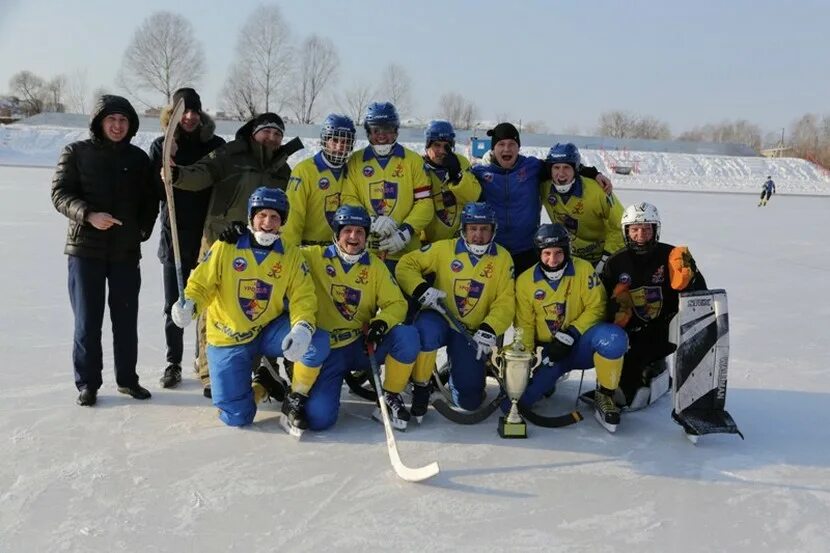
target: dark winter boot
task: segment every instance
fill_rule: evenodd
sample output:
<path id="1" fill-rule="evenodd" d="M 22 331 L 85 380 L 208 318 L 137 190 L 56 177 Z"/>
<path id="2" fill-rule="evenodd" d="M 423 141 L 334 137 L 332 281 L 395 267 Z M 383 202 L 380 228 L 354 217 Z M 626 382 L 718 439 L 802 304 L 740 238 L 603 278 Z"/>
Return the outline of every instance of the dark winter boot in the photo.
<path id="1" fill-rule="evenodd" d="M 97 401 L 97 390 L 92 389 L 88 388 L 81 389 L 78 397 L 76 403 L 81 406 L 94 406 Z"/>
<path id="2" fill-rule="evenodd" d="M 420 424 L 422 418 L 427 412 L 432 391 L 432 383 L 430 381 L 426 383 L 413 383 L 412 396 L 412 400 L 410 412 Z"/>
<path id="3" fill-rule="evenodd" d="M 163 388 L 175 388 L 181 381 L 181 366 L 172 362 L 166 368 L 163 375 L 160 380 L 160 383 Z"/>
<path id="4" fill-rule="evenodd" d="M 400 430 L 405 430 L 410 419 L 410 414 L 404 404 L 400 393 L 395 393 L 384 390 L 382 394 L 382 400 L 386 403 L 391 423 L 394 428 Z M 372 417 L 379 421 L 383 421 L 380 407 L 377 407 Z"/>
<path id="5" fill-rule="evenodd" d="M 117 387 L 118 392 L 129 395 L 135 399 L 144 400 L 151 398 L 151 393 L 147 389 L 143 388 L 140 384 L 136 383 L 136 384 L 130 387 Z"/>
<path id="6" fill-rule="evenodd" d="M 610 432 L 614 432 L 620 421 L 620 410 L 614 400 L 614 390 L 610 390 L 600 386 L 598 387 L 594 396 L 595 417 L 600 424 Z"/>
<path id="7" fill-rule="evenodd" d="M 304 430 L 308 428 L 308 421 L 306 417 L 304 406 L 307 399 L 306 395 L 295 392 L 291 392 L 285 398 L 282 404 L 281 410 L 286 420 L 287 424 L 300 430 Z"/>

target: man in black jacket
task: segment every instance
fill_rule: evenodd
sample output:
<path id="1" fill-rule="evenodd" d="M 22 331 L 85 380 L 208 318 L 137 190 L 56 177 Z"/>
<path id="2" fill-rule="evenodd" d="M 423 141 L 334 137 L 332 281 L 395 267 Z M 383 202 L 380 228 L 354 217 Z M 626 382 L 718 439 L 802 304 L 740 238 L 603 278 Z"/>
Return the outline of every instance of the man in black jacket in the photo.
<path id="1" fill-rule="evenodd" d="M 129 143 L 139 127 L 138 116 L 129 102 L 121 96 L 103 95 L 98 100 L 90 122 L 91 138 L 66 145 L 61 155 L 53 179 L 51 196 L 55 208 L 69 219 L 65 252 L 68 256 L 68 288 L 75 321 L 73 359 L 76 386 L 80 393 L 77 400 L 78 405 L 91 406 L 96 403 L 98 390 L 102 383 L 103 362 L 101 340 L 105 295 L 107 291 L 113 335 L 115 375 L 118 391 L 139 399 L 149 399 L 150 393 L 140 385 L 136 372 L 138 299 L 141 279 L 139 265 L 141 255 L 140 243 L 150 237 L 158 209 L 158 199 L 154 189 L 148 156 L 144 151 Z"/>
<path id="2" fill-rule="evenodd" d="M 183 354 L 183 330 L 174 324 L 170 314 L 172 305 L 176 302 L 179 296 L 175 266 L 168 203 L 160 173 L 163 159 L 164 136 L 160 136 L 151 144 L 150 157 L 161 201 L 160 212 L 161 229 L 158 256 L 162 264 L 165 302 L 164 310 L 165 316 L 166 359 L 168 364 L 160 381 L 163 388 L 174 388 L 181 380 L 181 365 Z M 225 143 L 224 139 L 214 134 L 216 124 L 202 109 L 200 98 L 193 88 L 181 88 L 172 95 L 172 103 L 163 110 L 160 117 L 162 130 L 166 131 L 173 108 L 180 99 L 184 99 L 185 111 L 176 131 L 173 160 L 177 166 L 186 166 L 194 163 Z M 189 191 L 177 188 L 173 190 L 183 278 L 186 282 L 191 271 L 198 263 L 203 228 L 212 191 L 208 189 L 197 191 Z"/>

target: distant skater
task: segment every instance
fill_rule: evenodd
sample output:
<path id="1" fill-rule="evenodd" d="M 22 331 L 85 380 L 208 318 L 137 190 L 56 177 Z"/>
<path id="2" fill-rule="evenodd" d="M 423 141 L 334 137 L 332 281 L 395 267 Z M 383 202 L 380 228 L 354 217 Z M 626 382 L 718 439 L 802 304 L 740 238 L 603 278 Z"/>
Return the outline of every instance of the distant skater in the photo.
<path id="1" fill-rule="evenodd" d="M 770 198 L 775 192 L 775 185 L 771 177 L 772 176 L 767 176 L 767 179 L 762 186 L 762 190 L 758 206 L 765 206 Z"/>

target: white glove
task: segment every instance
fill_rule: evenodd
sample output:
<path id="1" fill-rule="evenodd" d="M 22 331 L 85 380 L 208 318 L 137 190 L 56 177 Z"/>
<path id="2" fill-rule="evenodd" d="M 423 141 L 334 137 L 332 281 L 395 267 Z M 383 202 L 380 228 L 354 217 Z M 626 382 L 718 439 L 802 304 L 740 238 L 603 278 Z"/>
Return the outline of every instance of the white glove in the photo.
<path id="1" fill-rule="evenodd" d="M 488 356 L 496 345 L 497 336 L 489 331 L 480 329 L 472 336 L 477 348 L 476 359 L 479 360 Z"/>
<path id="2" fill-rule="evenodd" d="M 439 303 L 442 299 L 446 298 L 446 293 L 439 289 L 430 286 L 417 300 L 425 307 L 435 309 L 443 312 L 443 308 Z"/>
<path id="3" fill-rule="evenodd" d="M 310 345 L 314 329 L 310 324 L 304 321 L 299 321 L 293 325 L 290 331 L 283 340 L 281 345 L 283 352 L 283 357 L 289 361 L 298 362 L 308 350 Z"/>
<path id="4" fill-rule="evenodd" d="M 385 238 L 381 239 L 378 250 L 382 251 L 386 251 L 392 254 L 394 254 L 402 250 L 407 245 L 411 238 L 411 231 L 405 226 Z"/>
<path id="5" fill-rule="evenodd" d="M 398 225 L 393 218 L 386 216 L 377 216 L 372 222 L 370 229 L 370 232 L 381 237 L 386 237 L 397 231 Z"/>
<path id="6" fill-rule="evenodd" d="M 189 325 L 194 317 L 195 309 L 195 303 L 190 299 L 185 298 L 184 302 L 178 300 L 171 306 L 171 317 L 175 325 L 182 329 Z"/>

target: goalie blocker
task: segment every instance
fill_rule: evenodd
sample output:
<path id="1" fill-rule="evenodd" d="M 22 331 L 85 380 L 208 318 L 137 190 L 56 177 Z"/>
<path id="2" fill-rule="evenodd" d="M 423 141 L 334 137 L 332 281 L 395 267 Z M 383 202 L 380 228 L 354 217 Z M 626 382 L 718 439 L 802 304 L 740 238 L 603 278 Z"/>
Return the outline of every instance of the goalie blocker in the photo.
<path id="1" fill-rule="evenodd" d="M 675 373 L 672 386 L 673 396 L 672 418 L 682 426 L 687 434 L 695 441 L 698 436 L 713 433 L 735 433 L 743 437 L 733 419 L 725 409 L 729 347 L 729 329 L 726 290 L 716 289 L 680 293 L 679 308 L 676 321 L 676 341 L 679 345 L 675 354 Z"/>

